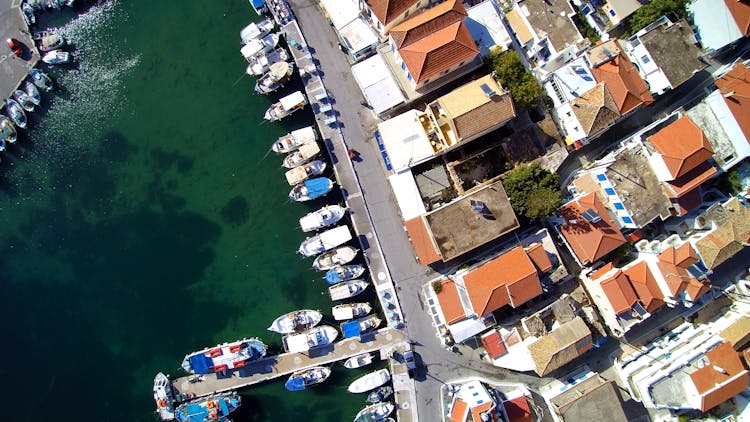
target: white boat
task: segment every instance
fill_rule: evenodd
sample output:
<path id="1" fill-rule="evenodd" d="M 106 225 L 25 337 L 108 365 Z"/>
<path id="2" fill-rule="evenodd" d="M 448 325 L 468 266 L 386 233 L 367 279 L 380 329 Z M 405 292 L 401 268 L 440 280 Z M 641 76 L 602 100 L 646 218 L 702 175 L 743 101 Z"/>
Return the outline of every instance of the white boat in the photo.
<path id="1" fill-rule="evenodd" d="M 312 386 L 317 385 L 325 381 L 331 375 L 331 370 L 326 367 L 318 366 L 298 371 L 293 373 L 289 378 L 285 384 L 285 388 L 289 391 L 300 391 Z"/>
<path id="2" fill-rule="evenodd" d="M 240 31 L 240 36 L 242 44 L 247 44 L 251 40 L 256 39 L 260 39 L 265 36 L 269 34 L 274 29 L 275 25 L 274 21 L 270 18 L 266 18 L 258 22 L 253 22 L 249 24 Z"/>
<path id="3" fill-rule="evenodd" d="M 288 313 L 277 318 L 268 328 L 268 330 L 282 334 L 289 334 L 306 330 L 315 326 L 322 320 L 322 315 L 319 311 L 311 310 L 300 310 Z"/>
<path id="4" fill-rule="evenodd" d="M 34 10 L 30 5 L 25 2 L 21 4 L 22 14 L 23 12 L 23 17 L 28 27 L 36 23 L 36 18 Z"/>
<path id="5" fill-rule="evenodd" d="M 306 257 L 313 256 L 328 251 L 345 243 L 351 240 L 352 238 L 351 232 L 347 226 L 343 225 L 328 230 L 315 236 L 309 237 L 302 242 L 298 250 L 299 253 Z"/>
<path id="6" fill-rule="evenodd" d="M 331 300 L 335 301 L 347 299 L 359 295 L 366 289 L 369 284 L 366 281 L 359 279 L 348 280 L 329 287 L 329 293 Z"/>
<path id="7" fill-rule="evenodd" d="M 6 142 L 12 144 L 16 142 L 17 138 L 17 133 L 15 128 L 10 118 L 4 115 L 0 115 L 0 151 L 4 151 Z"/>
<path id="8" fill-rule="evenodd" d="M 54 86 L 53 82 L 49 76 L 43 72 L 35 68 L 29 69 L 29 74 L 32 78 L 32 82 L 38 87 L 48 92 L 52 90 Z"/>
<path id="9" fill-rule="evenodd" d="M 318 155 L 321 151 L 320 147 L 317 142 L 311 142 L 303 145 L 298 149 L 289 153 L 282 161 L 282 166 L 290 169 L 302 165 Z"/>
<path id="10" fill-rule="evenodd" d="M 381 386 L 391 380 L 389 369 L 381 369 L 369 373 L 357 379 L 350 384 L 347 390 L 352 393 L 363 393 L 372 390 Z"/>
<path id="11" fill-rule="evenodd" d="M 222 344 L 195 352 L 186 355 L 182 363 L 182 368 L 187 372 L 195 374 L 207 374 L 227 371 L 243 367 L 249 363 L 260 359 L 265 356 L 268 347 L 258 338 L 250 338 Z"/>
<path id="12" fill-rule="evenodd" d="M 297 334 L 289 334 L 283 338 L 284 349 L 288 352 L 305 352 L 311 349 L 331 344 L 338 337 L 339 333 L 336 328 L 326 325 L 320 325 Z"/>
<path id="13" fill-rule="evenodd" d="M 174 405 L 175 399 L 173 387 L 167 376 L 160 372 L 154 377 L 153 392 L 153 396 L 157 407 L 156 412 L 162 421 L 167 421 L 175 419 L 175 410 Z"/>
<path id="14" fill-rule="evenodd" d="M 28 112 L 32 112 L 35 108 L 35 104 L 32 100 L 30 96 L 23 90 L 18 89 L 13 91 L 13 96 L 14 98 L 24 110 Z"/>
<path id="15" fill-rule="evenodd" d="M 306 180 L 294 186 L 291 190 L 288 196 L 291 200 L 298 202 L 303 202 L 316 199 L 326 195 L 333 189 L 333 181 L 325 177 L 318 177 L 316 178 Z"/>
<path id="16" fill-rule="evenodd" d="M 291 132 L 278 138 L 271 146 L 271 150 L 277 153 L 288 153 L 293 151 L 308 143 L 314 143 L 317 139 L 317 133 L 313 127 L 314 126 L 308 126 Z"/>
<path id="17" fill-rule="evenodd" d="M 250 3 L 255 12 L 260 16 L 261 16 L 266 12 L 268 11 L 267 4 L 266 6 L 265 0 L 249 0 Z"/>
<path id="18" fill-rule="evenodd" d="M 277 102 L 271 105 L 265 113 L 264 118 L 270 121 L 277 121 L 287 116 L 300 109 L 304 108 L 307 104 L 307 99 L 301 91 L 295 91 L 295 92 L 284 97 L 283 97 Z"/>
<path id="19" fill-rule="evenodd" d="M 285 61 L 282 61 L 271 64 L 269 70 L 258 79 L 254 89 L 255 93 L 262 94 L 267 94 L 275 91 L 282 87 L 290 78 L 294 69 L 293 64 Z"/>
<path id="20" fill-rule="evenodd" d="M 376 315 L 369 315 L 343 324 L 341 325 L 352 324 L 356 323 L 359 329 L 359 333 L 360 335 L 374 330 L 380 326 L 383 320 Z M 345 330 L 344 332 L 345 336 L 347 333 Z M 343 332 L 343 326 L 342 329 Z"/>
<path id="21" fill-rule="evenodd" d="M 8 115 L 16 126 L 23 129 L 27 128 L 27 119 L 24 112 L 22 107 L 16 101 L 9 97 L 6 101 L 6 110 Z"/>
<path id="22" fill-rule="evenodd" d="M 354 422 L 387 422 L 387 418 L 393 411 L 396 407 L 390 402 L 381 402 L 366 407 L 359 412 L 355 417 Z"/>
<path id="23" fill-rule="evenodd" d="M 27 81 L 24 86 L 24 90 L 31 100 L 35 105 L 40 105 L 41 101 L 41 96 L 36 86 L 31 82 Z"/>
<path id="24" fill-rule="evenodd" d="M 355 369 L 363 367 L 369 365 L 373 362 L 373 355 L 369 353 L 365 353 L 348 358 L 344 363 L 344 366 L 349 369 Z"/>
<path id="25" fill-rule="evenodd" d="M 309 213 L 299 219 L 299 223 L 303 232 L 308 232 L 323 228 L 337 223 L 345 215 L 347 208 L 337 205 L 326 205 L 319 209 Z"/>
<path id="26" fill-rule="evenodd" d="M 325 171 L 327 164 L 321 160 L 315 160 L 289 170 L 285 173 L 285 177 L 289 185 L 293 186 L 311 177 L 320 175 Z"/>
<path id="27" fill-rule="evenodd" d="M 337 305 L 332 308 L 332 312 L 334 319 L 338 321 L 347 320 L 364 316 L 370 313 L 372 309 L 371 304 L 364 302 L 357 303 L 353 303 L 343 304 Z"/>
<path id="28" fill-rule="evenodd" d="M 252 39 L 239 50 L 243 56 L 248 62 L 259 54 L 264 54 L 269 52 L 277 46 L 280 36 L 274 33 L 275 34 L 270 34 L 260 39 Z"/>
<path id="29" fill-rule="evenodd" d="M 56 32 L 50 31 L 44 31 L 33 34 L 33 38 L 39 42 L 39 46 L 38 47 L 40 51 L 45 52 L 54 50 L 63 47 L 65 43 L 64 39 L 61 35 Z"/>
<path id="30" fill-rule="evenodd" d="M 265 54 L 255 56 L 248 60 L 249 63 L 246 69 L 246 73 L 252 76 L 259 76 L 265 73 L 273 63 L 284 61 L 289 61 L 291 57 L 285 49 L 279 47 Z"/>
<path id="31" fill-rule="evenodd" d="M 70 53 L 65 51 L 59 50 L 53 50 L 46 53 L 42 56 L 42 61 L 46 63 L 51 65 L 60 64 L 64 64 L 70 62 Z"/>
<path id="32" fill-rule="evenodd" d="M 342 265 L 347 264 L 355 258 L 358 252 L 358 250 L 350 246 L 343 246 L 320 255 L 313 262 L 313 268 L 319 271 L 325 271 L 337 265 Z"/>

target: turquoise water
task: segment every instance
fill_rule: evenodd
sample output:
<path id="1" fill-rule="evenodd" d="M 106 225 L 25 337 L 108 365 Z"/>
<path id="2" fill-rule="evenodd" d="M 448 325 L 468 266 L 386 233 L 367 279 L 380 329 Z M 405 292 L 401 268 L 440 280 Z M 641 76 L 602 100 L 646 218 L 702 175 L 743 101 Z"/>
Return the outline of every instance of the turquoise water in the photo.
<path id="1" fill-rule="evenodd" d="M 245 63 L 239 52 L 239 30 L 255 17 L 246 0 L 104 1 L 91 8 L 42 17 L 59 26 L 76 47 L 75 66 L 49 70 L 59 89 L 44 99 L 47 110 L 31 117 L 32 130 L 4 155 L 0 170 L 0 260 L 2 295 L 0 313 L 5 329 L 2 371 L 5 395 L 4 420 L 154 420 L 151 387 L 154 374 L 160 370 L 179 377 L 178 367 L 185 353 L 220 342 L 257 335 L 277 349 L 281 339 L 265 329 L 282 312 L 305 307 L 331 311 L 323 280 L 294 251 L 305 236 L 297 227 L 297 219 L 315 205 L 289 203 L 279 156 L 266 155 L 271 142 L 282 134 L 313 122 L 309 109 L 280 124 L 261 124 L 262 114 L 273 98 L 251 95 L 253 80 L 244 74 Z M 243 390 L 243 405 L 235 417 L 236 421 L 284 420 L 349 421 L 365 401 L 344 391 L 347 384 L 359 374 L 337 367 L 326 385 L 299 393 L 284 392 L 283 379 Z"/>

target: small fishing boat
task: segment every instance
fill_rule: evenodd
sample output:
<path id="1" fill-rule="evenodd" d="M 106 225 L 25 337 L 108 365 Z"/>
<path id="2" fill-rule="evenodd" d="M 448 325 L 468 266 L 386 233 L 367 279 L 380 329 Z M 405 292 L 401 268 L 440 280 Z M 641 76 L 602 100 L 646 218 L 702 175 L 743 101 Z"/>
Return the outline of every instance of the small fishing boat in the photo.
<path id="1" fill-rule="evenodd" d="M 27 128 L 27 119 L 24 112 L 22 107 L 16 101 L 9 97 L 6 101 L 6 110 L 9 116 L 12 120 L 15 125 L 16 126 L 23 129 Z"/>
<path id="2" fill-rule="evenodd" d="M 344 363 L 344 366 L 349 369 L 355 369 L 363 367 L 369 365 L 373 362 L 373 355 L 369 353 L 365 353 L 348 358 Z"/>
<path id="3" fill-rule="evenodd" d="M 288 313 L 279 317 L 269 326 L 268 330 L 282 334 L 289 334 L 306 330 L 315 326 L 322 320 L 322 315 L 319 311 L 311 310 L 300 310 Z"/>
<path id="4" fill-rule="evenodd" d="M 267 4 L 266 6 L 265 0 L 249 0 L 250 3 L 255 12 L 260 16 L 261 16 L 268 11 Z"/>
<path id="5" fill-rule="evenodd" d="M 354 422 L 386 422 L 386 418 L 392 413 L 396 406 L 389 402 L 382 402 L 368 406 L 360 411 L 355 417 Z"/>
<path id="6" fill-rule="evenodd" d="M 323 177 L 314 178 L 306 180 L 292 188 L 288 196 L 292 201 L 302 202 L 316 199 L 324 196 L 331 191 L 333 187 L 333 183 L 330 179 Z"/>
<path id="7" fill-rule="evenodd" d="M 41 31 L 43 32 L 38 32 L 33 35 L 33 38 L 38 41 L 38 47 L 40 51 L 45 52 L 51 51 L 59 48 L 63 47 L 65 43 L 64 39 L 61 35 L 56 32 L 52 31 Z"/>
<path id="8" fill-rule="evenodd" d="M 347 226 L 343 225 L 328 230 L 316 236 L 309 237 L 302 242 L 298 250 L 299 253 L 306 257 L 314 256 L 332 249 L 345 243 L 352 239 L 351 232 Z"/>
<path id="9" fill-rule="evenodd" d="M 274 29 L 275 25 L 274 21 L 269 18 L 265 18 L 258 22 L 253 22 L 249 24 L 240 31 L 240 36 L 242 44 L 246 44 L 254 39 L 260 39 L 265 36 L 269 34 Z"/>
<path id="10" fill-rule="evenodd" d="M 153 392 L 153 396 L 157 407 L 156 412 L 162 421 L 167 421 L 175 419 L 175 410 L 174 405 L 175 399 L 173 387 L 167 376 L 160 372 L 154 377 Z"/>
<path id="11" fill-rule="evenodd" d="M 0 141 L 2 141 L 2 144 L 0 144 L 0 151 L 5 151 L 5 142 L 12 144 L 16 142 L 17 138 L 17 133 L 15 128 L 10 118 L 4 115 L 0 115 Z"/>
<path id="12" fill-rule="evenodd" d="M 51 65 L 60 64 L 64 64 L 70 62 L 70 54 L 71 53 L 57 49 L 56 50 L 52 50 L 44 54 L 41 59 L 44 62 Z"/>
<path id="13" fill-rule="evenodd" d="M 283 159 L 282 164 L 283 167 L 291 169 L 299 166 L 309 161 L 313 158 L 320 154 L 321 150 L 317 142 L 313 142 L 309 143 L 306 143 L 296 150 L 291 152 Z"/>
<path id="14" fill-rule="evenodd" d="M 27 81 L 24 85 L 24 89 L 26 93 L 34 104 L 38 106 L 41 102 L 41 96 L 36 86 L 31 82 Z"/>
<path id="15" fill-rule="evenodd" d="M 317 210 L 309 213 L 299 219 L 300 226 L 304 232 L 308 232 L 323 228 L 337 223 L 345 215 L 347 208 L 337 205 L 327 205 Z"/>
<path id="16" fill-rule="evenodd" d="M 331 344 L 338 337 L 339 333 L 337 329 L 331 326 L 325 325 L 320 325 L 297 334 L 289 334 L 283 338 L 283 343 L 284 349 L 288 352 L 305 352 L 311 349 Z"/>
<path id="17" fill-rule="evenodd" d="M 24 110 L 28 112 L 32 112 L 35 108 L 35 104 L 32 100 L 30 96 L 23 90 L 18 89 L 13 91 L 13 96 L 14 98 Z"/>
<path id="18" fill-rule="evenodd" d="M 310 143 L 314 143 L 317 139 L 317 133 L 313 127 L 314 126 L 308 126 L 291 132 L 278 138 L 271 146 L 271 150 L 277 153 L 288 153 L 300 148 L 304 145 Z"/>
<path id="19" fill-rule="evenodd" d="M 313 268 L 319 271 L 323 271 L 328 270 L 337 265 L 342 265 L 347 264 L 355 258 L 358 252 L 358 250 L 350 246 L 343 246 L 320 255 L 313 262 Z"/>
<path id="20" fill-rule="evenodd" d="M 390 372 L 386 369 L 381 369 L 369 373 L 357 379 L 350 384 L 347 390 L 352 393 L 363 393 L 379 387 L 390 381 Z"/>
<path id="21" fill-rule="evenodd" d="M 380 387 L 373 391 L 369 394 L 366 400 L 367 402 L 372 404 L 381 402 L 388 399 L 392 396 L 394 391 L 392 387 L 388 385 Z"/>
<path id="22" fill-rule="evenodd" d="M 293 373 L 285 383 L 285 388 L 289 391 L 300 391 L 312 386 L 314 386 L 323 382 L 331 375 L 331 370 L 326 367 L 317 366 L 299 371 Z"/>
<path id="23" fill-rule="evenodd" d="M 52 90 L 54 86 L 53 82 L 49 76 L 45 73 L 35 68 L 31 68 L 29 72 L 29 76 L 30 74 L 33 84 L 47 92 Z"/>
<path id="24" fill-rule="evenodd" d="M 253 76 L 259 76 L 268 71 L 273 63 L 284 61 L 288 61 L 292 58 L 284 48 L 279 47 L 265 54 L 259 54 L 247 60 L 249 64 L 246 69 L 246 74 Z"/>
<path id="25" fill-rule="evenodd" d="M 4 139 L 0 139 L 0 152 L 5 151 L 6 149 L 6 140 Z M 0 161 L 1 163 L 1 159 Z"/>
<path id="26" fill-rule="evenodd" d="M 289 170 L 285 173 L 285 177 L 289 185 L 293 186 L 311 177 L 320 175 L 325 171 L 327 164 L 321 160 L 315 160 Z"/>
<path id="27" fill-rule="evenodd" d="M 249 62 L 253 58 L 260 54 L 264 54 L 269 52 L 276 47 L 280 38 L 281 37 L 276 33 L 267 35 L 260 39 L 251 39 L 242 47 L 240 51 L 244 58 Z"/>
<path id="28" fill-rule="evenodd" d="M 181 404 L 177 409 L 175 413 L 175 417 L 177 421 L 188 422 L 227 421 L 229 414 L 241 405 L 241 397 L 235 392 L 222 393 L 194 400 Z"/>
<path id="29" fill-rule="evenodd" d="M 307 105 L 307 97 L 299 91 L 295 91 L 295 92 L 284 97 L 283 97 L 277 102 L 271 105 L 264 114 L 264 119 L 271 121 L 278 121 L 294 112 L 303 108 Z"/>
<path id="30" fill-rule="evenodd" d="M 345 338 L 357 337 L 374 330 L 383 322 L 377 315 L 370 315 L 368 316 L 351 321 L 345 322 L 340 325 Z"/>
<path id="31" fill-rule="evenodd" d="M 269 70 L 256 81 L 254 92 L 260 94 L 267 94 L 275 91 L 282 87 L 290 78 L 294 69 L 293 64 L 285 61 L 282 61 L 271 64 Z"/>
<path id="32" fill-rule="evenodd" d="M 356 279 L 354 280 L 345 281 L 329 287 L 329 293 L 331 300 L 335 301 L 347 299 L 359 295 L 366 289 L 369 284 L 365 280 Z"/>
<path id="33" fill-rule="evenodd" d="M 30 5 L 25 2 L 21 4 L 21 8 L 23 13 L 23 17 L 28 27 L 36 23 L 36 18 L 34 10 Z"/>
<path id="34" fill-rule="evenodd" d="M 330 269 L 326 272 L 325 279 L 330 286 L 339 282 L 354 279 L 358 277 L 363 273 L 365 269 L 363 265 L 357 264 L 351 265 L 338 265 Z"/>
<path id="35" fill-rule="evenodd" d="M 195 374 L 206 374 L 226 371 L 239 368 L 244 366 L 248 363 L 259 359 L 265 356 L 268 347 L 258 338 L 250 338 L 222 344 L 186 355 L 182 363 L 182 368 L 187 372 Z"/>
<path id="36" fill-rule="evenodd" d="M 362 317 L 370 313 L 373 307 L 368 303 L 364 302 L 359 302 L 357 303 L 353 303 L 343 304 L 337 305 L 332 308 L 332 312 L 335 320 L 339 321 Z"/>

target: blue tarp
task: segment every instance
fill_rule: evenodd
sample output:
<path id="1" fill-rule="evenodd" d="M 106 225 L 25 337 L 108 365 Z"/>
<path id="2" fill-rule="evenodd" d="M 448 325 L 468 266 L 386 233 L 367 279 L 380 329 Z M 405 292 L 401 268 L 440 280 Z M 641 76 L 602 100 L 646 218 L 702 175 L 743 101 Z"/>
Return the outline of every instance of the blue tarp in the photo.
<path id="1" fill-rule="evenodd" d="M 265 0 L 250 0 L 252 1 L 252 5 L 256 8 L 260 8 L 264 6 L 265 2 Z"/>
<path id="2" fill-rule="evenodd" d="M 345 338 L 357 337 L 361 334 L 358 322 L 356 321 L 349 321 L 341 324 L 342 331 Z"/>
<path id="3" fill-rule="evenodd" d="M 304 381 L 302 377 L 295 377 L 287 380 L 285 384 L 286 389 L 289 391 L 298 391 L 303 390 L 305 389 L 305 385 Z"/>
<path id="4" fill-rule="evenodd" d="M 208 374 L 214 372 L 210 369 L 213 367 L 213 362 L 212 358 L 206 356 L 202 353 L 197 355 L 189 357 L 189 361 L 192 369 L 196 374 Z"/>
<path id="5" fill-rule="evenodd" d="M 327 178 L 323 177 L 319 177 L 305 181 L 304 183 L 308 190 L 308 196 L 312 199 L 314 199 L 322 196 L 329 192 L 331 187 L 331 180 Z"/>
<path id="6" fill-rule="evenodd" d="M 335 268 L 327 271 L 325 278 L 328 284 L 332 285 L 337 283 L 341 281 L 341 278 Z"/>

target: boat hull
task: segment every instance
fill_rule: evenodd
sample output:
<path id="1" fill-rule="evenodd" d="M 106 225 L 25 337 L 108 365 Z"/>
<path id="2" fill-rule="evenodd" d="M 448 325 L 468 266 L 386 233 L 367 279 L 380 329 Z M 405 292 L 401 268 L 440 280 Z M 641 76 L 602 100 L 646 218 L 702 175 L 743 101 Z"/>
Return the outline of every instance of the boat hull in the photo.
<path id="1" fill-rule="evenodd" d="M 349 369 L 355 369 L 363 367 L 369 365 L 373 362 L 373 356 L 369 353 L 360 355 L 354 356 L 350 358 L 345 361 L 344 366 Z"/>
<path id="2" fill-rule="evenodd" d="M 358 252 L 355 248 L 348 246 L 340 247 L 316 257 L 313 263 L 313 268 L 319 271 L 323 271 L 328 270 L 337 265 L 342 265 L 347 264 L 355 258 Z"/>
<path id="3" fill-rule="evenodd" d="M 354 279 L 362 275 L 365 270 L 364 266 L 357 264 L 352 265 L 337 265 L 326 272 L 325 279 L 329 285 L 333 285 L 343 281 L 346 281 Z"/>
<path id="4" fill-rule="evenodd" d="M 237 409 L 241 403 L 241 397 L 235 392 L 212 395 L 211 396 L 191 401 L 180 405 L 177 409 L 175 413 L 176 420 L 183 422 L 201 422 L 213 420 L 225 421 L 231 412 Z"/>
<path id="5" fill-rule="evenodd" d="M 312 349 L 328 345 L 334 342 L 340 333 L 333 327 L 326 325 L 321 325 L 307 330 L 301 333 L 287 335 L 283 340 L 284 349 L 288 352 L 297 353 L 305 352 Z"/>
<path id="6" fill-rule="evenodd" d="M 355 280 L 351 280 L 339 283 L 329 287 L 329 295 L 331 300 L 335 301 L 348 299 L 356 296 L 364 292 L 369 284 L 362 280 L 357 279 Z"/>
<path id="7" fill-rule="evenodd" d="M 267 330 L 281 334 L 289 334 L 306 330 L 315 326 L 322 320 L 322 315 L 320 312 L 313 310 L 298 310 L 278 317 Z"/>
<path id="8" fill-rule="evenodd" d="M 350 393 L 363 393 L 379 387 L 391 380 L 390 373 L 387 369 L 381 369 L 367 374 L 353 381 L 347 389 Z"/>
<path id="9" fill-rule="evenodd" d="M 331 371 L 329 368 L 323 367 L 314 367 L 293 373 L 285 383 L 285 388 L 289 391 L 300 391 L 322 383 L 329 378 Z"/>

